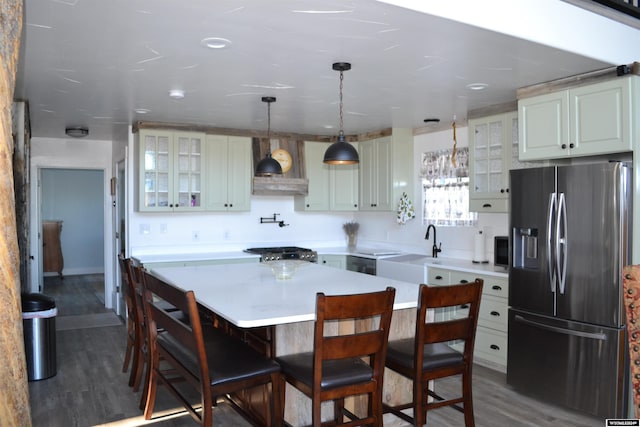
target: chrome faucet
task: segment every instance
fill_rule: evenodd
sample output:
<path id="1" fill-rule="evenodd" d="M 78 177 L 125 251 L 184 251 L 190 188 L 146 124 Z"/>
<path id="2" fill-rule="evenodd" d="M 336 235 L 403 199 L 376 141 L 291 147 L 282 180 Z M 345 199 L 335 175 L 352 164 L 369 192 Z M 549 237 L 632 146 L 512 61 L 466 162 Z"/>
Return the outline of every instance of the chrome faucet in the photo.
<path id="1" fill-rule="evenodd" d="M 432 256 L 433 258 L 437 258 L 437 254 L 442 251 L 441 246 L 441 242 L 439 248 L 436 242 L 436 229 L 434 225 L 430 224 L 427 229 L 425 237 L 426 240 L 428 240 L 430 236 L 429 231 L 430 233 L 430 229 L 433 229 L 433 237 Z"/>

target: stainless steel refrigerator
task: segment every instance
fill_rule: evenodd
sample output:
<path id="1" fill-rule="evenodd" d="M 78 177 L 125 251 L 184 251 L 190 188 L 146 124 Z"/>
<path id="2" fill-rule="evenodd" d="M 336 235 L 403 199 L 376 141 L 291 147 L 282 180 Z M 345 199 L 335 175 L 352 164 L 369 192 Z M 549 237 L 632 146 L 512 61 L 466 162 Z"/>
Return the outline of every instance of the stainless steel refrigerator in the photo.
<path id="1" fill-rule="evenodd" d="M 507 383 L 520 391 L 554 403 L 605 418 L 625 417 L 627 413 L 628 387 L 628 353 L 626 349 L 625 318 L 622 295 L 622 268 L 631 261 L 632 181 L 631 167 L 619 161 L 517 170 L 510 171 L 510 230 L 511 256 L 509 272 L 509 319 Z"/>

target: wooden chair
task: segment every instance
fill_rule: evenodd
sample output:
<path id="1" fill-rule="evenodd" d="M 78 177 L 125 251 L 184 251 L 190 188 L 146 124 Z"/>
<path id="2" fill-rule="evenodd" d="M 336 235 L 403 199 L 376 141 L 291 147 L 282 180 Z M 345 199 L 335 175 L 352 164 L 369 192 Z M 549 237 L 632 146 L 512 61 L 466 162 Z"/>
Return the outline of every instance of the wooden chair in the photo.
<path id="1" fill-rule="evenodd" d="M 382 396 L 384 365 L 386 350 L 395 294 L 395 289 L 390 287 L 384 291 L 351 295 L 327 296 L 322 293 L 317 294 L 313 352 L 281 356 L 276 359 L 281 366 L 282 419 L 284 416 L 284 405 L 286 381 L 312 399 L 312 426 L 321 426 L 321 402 L 330 400 L 334 402 L 334 420 L 331 425 L 353 426 L 360 425 L 382 426 Z M 366 416 L 356 415 L 344 407 L 345 396 L 368 395 Z M 355 320 L 355 332 L 331 334 L 330 329 L 336 321 Z M 344 423 L 345 415 L 350 421 Z"/>
<path id="2" fill-rule="evenodd" d="M 141 363 L 144 363 L 141 346 L 144 339 L 142 332 L 140 321 L 141 307 L 138 306 L 135 295 L 134 281 L 132 275 L 131 260 L 120 253 L 118 259 L 121 276 L 121 283 L 127 311 L 127 335 L 125 355 L 122 371 L 126 373 L 131 363 L 131 370 L 128 383 L 130 387 L 135 385 L 134 390 L 137 391 L 142 373 Z"/>
<path id="3" fill-rule="evenodd" d="M 148 324 L 147 329 L 149 348 L 149 377 L 144 418 L 150 420 L 153 412 L 158 385 L 162 384 L 171 392 L 199 424 L 208 427 L 212 425 L 212 408 L 218 398 L 237 391 L 261 385 L 272 384 L 271 419 L 266 423 L 278 426 L 282 425 L 278 417 L 281 412 L 278 387 L 280 368 L 276 362 L 261 355 L 239 340 L 226 334 L 221 330 L 201 324 L 196 301 L 193 291 L 184 291 L 168 284 L 142 269 L 142 280 L 144 292 L 143 302 Z M 201 412 L 175 385 L 175 373 L 198 391 L 201 398 Z M 167 302 L 182 311 L 185 316 L 177 316 L 168 310 L 163 302 Z"/>
<path id="4" fill-rule="evenodd" d="M 384 404 L 384 412 L 390 412 L 416 426 L 423 426 L 427 421 L 427 411 L 445 406 L 451 406 L 464 413 L 466 427 L 474 426 L 474 419 L 472 395 L 472 370 L 474 345 L 483 281 L 477 278 L 474 282 L 445 286 L 432 286 L 420 285 L 415 337 L 389 342 L 386 363 L 387 367 L 413 381 L 413 402 L 392 406 Z M 429 382 L 455 375 L 462 375 L 462 396 L 445 399 L 437 394 L 430 387 Z M 431 322 L 427 321 L 428 309 L 434 309 L 455 306 L 468 306 L 468 317 Z M 464 340 L 464 349 L 461 353 L 451 348 L 447 343 L 455 340 Z M 413 407 L 413 418 L 401 411 Z M 432 397 L 434 401 L 428 402 L 428 396 Z"/>

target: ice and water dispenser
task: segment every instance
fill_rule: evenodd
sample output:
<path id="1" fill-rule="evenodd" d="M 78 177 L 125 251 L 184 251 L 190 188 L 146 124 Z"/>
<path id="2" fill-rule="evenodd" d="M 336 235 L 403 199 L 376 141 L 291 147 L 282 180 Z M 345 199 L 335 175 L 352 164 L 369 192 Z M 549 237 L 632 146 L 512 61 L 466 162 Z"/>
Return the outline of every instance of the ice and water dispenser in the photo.
<path id="1" fill-rule="evenodd" d="M 515 268 L 538 269 L 539 265 L 538 258 L 538 228 L 513 228 L 513 267 Z"/>

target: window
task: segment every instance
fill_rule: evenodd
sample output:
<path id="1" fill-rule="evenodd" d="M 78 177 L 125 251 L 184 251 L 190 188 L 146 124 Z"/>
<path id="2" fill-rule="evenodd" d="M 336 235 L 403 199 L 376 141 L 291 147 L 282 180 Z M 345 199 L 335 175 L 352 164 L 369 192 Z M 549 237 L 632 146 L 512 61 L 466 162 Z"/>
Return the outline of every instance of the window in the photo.
<path id="1" fill-rule="evenodd" d="M 423 153 L 422 158 L 421 174 L 423 193 L 423 199 L 422 208 L 424 225 L 432 224 L 442 226 L 475 226 L 477 222 L 477 213 L 469 211 L 469 193 L 468 146 L 456 150 L 455 158 L 452 159 L 453 150 L 449 149 Z"/>

